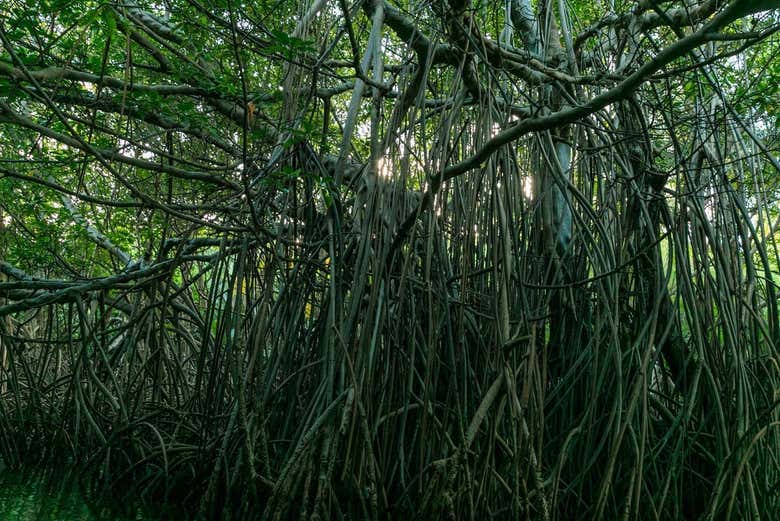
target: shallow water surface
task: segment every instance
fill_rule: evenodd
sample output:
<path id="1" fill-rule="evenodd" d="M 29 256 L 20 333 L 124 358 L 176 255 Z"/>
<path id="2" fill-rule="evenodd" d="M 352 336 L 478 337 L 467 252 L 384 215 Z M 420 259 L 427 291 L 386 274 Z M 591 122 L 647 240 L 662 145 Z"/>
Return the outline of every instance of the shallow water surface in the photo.
<path id="1" fill-rule="evenodd" d="M 37 470 L 0 470 L 0 520 L 17 521 L 151 521 L 158 518 L 147 517 L 139 508 L 135 516 L 121 515 L 104 503 L 99 505 L 85 496 L 79 486 L 75 472 L 65 472 L 55 475 Z"/>

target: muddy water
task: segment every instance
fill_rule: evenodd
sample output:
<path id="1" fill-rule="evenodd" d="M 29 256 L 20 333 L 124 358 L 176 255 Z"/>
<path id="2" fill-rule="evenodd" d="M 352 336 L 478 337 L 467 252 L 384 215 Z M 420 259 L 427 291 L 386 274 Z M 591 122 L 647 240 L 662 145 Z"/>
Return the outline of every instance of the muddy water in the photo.
<path id="1" fill-rule="evenodd" d="M 0 470 L 0 520 L 6 521 L 158 521 L 160 518 L 150 517 L 140 509 L 126 508 L 118 509 L 119 505 L 112 505 L 104 500 L 97 502 L 85 496 L 78 484 L 78 479 L 74 472 L 61 471 L 56 474 L 48 473 L 38 470 L 6 470 Z M 120 511 L 128 512 L 136 510 L 136 515 L 121 514 Z"/>

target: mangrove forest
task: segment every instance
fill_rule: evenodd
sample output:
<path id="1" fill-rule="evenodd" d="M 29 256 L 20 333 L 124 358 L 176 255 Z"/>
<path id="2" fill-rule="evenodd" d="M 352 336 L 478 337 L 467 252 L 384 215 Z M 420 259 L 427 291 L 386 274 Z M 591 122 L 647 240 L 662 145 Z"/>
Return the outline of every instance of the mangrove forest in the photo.
<path id="1" fill-rule="evenodd" d="M 46 490 L 77 490 L 120 519 L 230 521 L 531 520 L 779 520 L 780 498 L 780 0 L 1 0 L 0 22 L 0 483 L 16 483 L 16 472 L 60 472 L 61 485 Z M 6 509 L 10 487 L 0 495 L 0 519 L 20 520 Z"/>

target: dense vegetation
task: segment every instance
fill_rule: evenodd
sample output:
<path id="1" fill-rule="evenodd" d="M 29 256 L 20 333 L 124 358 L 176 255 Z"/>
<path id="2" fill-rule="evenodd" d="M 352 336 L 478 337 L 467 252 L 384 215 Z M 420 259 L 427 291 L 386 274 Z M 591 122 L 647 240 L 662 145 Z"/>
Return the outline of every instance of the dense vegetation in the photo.
<path id="1" fill-rule="evenodd" d="M 772 519 L 780 509 L 780 207 L 780 59 L 780 4 L 775 0 L 595 1 L 373 0 L 3 0 L 0 13 L 0 458 L 8 466 L 77 464 L 88 487 L 207 519 Z"/>

